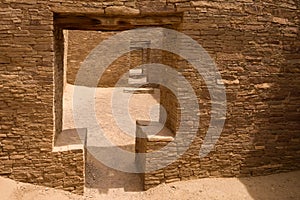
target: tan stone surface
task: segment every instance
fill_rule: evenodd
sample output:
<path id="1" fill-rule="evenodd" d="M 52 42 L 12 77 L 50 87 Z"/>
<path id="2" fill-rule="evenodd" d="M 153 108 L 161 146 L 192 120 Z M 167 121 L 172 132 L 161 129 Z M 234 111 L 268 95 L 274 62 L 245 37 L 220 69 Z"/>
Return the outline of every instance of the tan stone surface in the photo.
<path id="1" fill-rule="evenodd" d="M 76 195 L 62 191 L 44 187 L 21 183 L 17 183 L 14 181 L 0 177 L 0 191 L 2 200 L 54 200 L 58 199 L 63 200 L 77 200 L 90 199 L 105 200 L 109 199 L 114 200 L 167 200 L 171 199 L 178 200 L 196 200 L 200 199 L 209 200 L 213 199 L 220 200 L 241 200 L 239 199 L 252 200 L 260 199 L 271 200 L 275 199 L 282 200 L 291 200 L 300 198 L 299 183 L 299 178 L 300 174 L 299 171 L 293 172 L 261 177 L 243 178 L 239 179 L 235 178 L 214 178 L 194 180 L 165 184 L 160 185 L 145 192 L 131 191 L 124 191 L 123 186 L 112 188 L 106 192 L 101 192 L 96 189 L 88 189 L 84 195 L 85 196 Z"/>
<path id="2" fill-rule="evenodd" d="M 2 0 L 0 6 L 0 161 L 0 175 L 16 180 L 59 188 L 79 193 L 83 193 L 84 177 L 84 153 L 82 149 L 52 153 L 54 140 L 61 131 L 63 78 L 63 34 L 56 21 L 58 15 L 54 10 L 63 14 L 64 27 L 78 29 L 83 25 L 85 30 L 101 29 L 101 22 L 96 15 L 103 20 L 105 11 L 114 10 L 114 15 L 120 11 L 123 17 L 128 16 L 129 25 L 114 19 L 112 24 L 105 24 L 102 29 L 122 30 L 149 25 L 170 27 L 188 35 L 197 41 L 214 59 L 225 83 L 227 96 L 227 110 L 226 123 L 221 136 L 213 151 L 206 158 L 198 159 L 198 153 L 210 120 L 210 98 L 202 78 L 183 60 L 167 54 L 164 62 L 180 70 L 191 83 L 199 100 L 201 121 L 198 136 L 182 158 L 165 169 L 154 173 L 158 176 L 153 185 L 167 181 L 185 180 L 191 178 L 241 176 L 251 176 L 275 173 L 299 169 L 300 115 L 299 44 L 299 1 L 295 0 L 264 1 L 238 0 L 234 2 L 220 1 L 190 1 L 182 0 L 160 1 L 138 1 L 134 4 L 130 1 L 116 1 L 76 0 L 72 1 L 50 0 Z M 169 129 L 176 132 L 179 110 L 173 98 L 169 98 L 162 93 L 162 103 L 167 109 L 167 113 L 172 113 L 167 122 Z M 138 11 L 149 15 L 139 15 L 137 22 L 131 15 Z M 174 24 L 170 23 L 169 17 L 174 17 Z M 86 12 L 82 16 L 79 12 Z M 172 15 L 166 15 L 166 11 Z"/>

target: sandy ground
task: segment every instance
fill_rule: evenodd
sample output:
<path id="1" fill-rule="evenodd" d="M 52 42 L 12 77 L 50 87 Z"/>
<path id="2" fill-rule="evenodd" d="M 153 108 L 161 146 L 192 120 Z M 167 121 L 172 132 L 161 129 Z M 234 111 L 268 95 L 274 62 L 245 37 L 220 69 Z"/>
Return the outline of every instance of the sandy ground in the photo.
<path id="1" fill-rule="evenodd" d="M 145 192 L 143 191 L 140 179 L 137 174 L 123 172 L 107 167 L 95 158 L 99 154 L 106 154 L 113 151 L 103 140 L 98 134 L 96 125 L 91 122 L 93 120 L 86 120 L 80 128 L 88 128 L 87 145 L 90 152 L 87 154 L 86 173 L 86 184 L 84 196 L 75 195 L 65 191 L 16 182 L 8 179 L 0 178 L 0 200 L 67 200 L 71 199 L 76 200 L 86 199 L 125 200 L 166 200 L 177 199 L 184 200 L 213 199 L 276 199 L 280 200 L 291 199 L 300 199 L 300 171 L 261 177 L 243 178 L 215 178 L 186 181 L 160 185 Z M 135 120 L 139 119 L 148 120 L 158 120 L 159 91 L 155 91 L 154 95 L 146 94 L 136 94 L 124 93 L 122 88 L 114 92 L 110 87 L 105 89 L 97 89 L 95 93 L 96 100 L 95 107 L 95 113 L 90 113 L 88 105 L 92 103 L 83 101 L 85 105 L 80 106 L 79 115 L 87 119 L 91 116 L 96 116 L 98 124 L 102 128 L 105 137 L 116 146 L 130 152 L 134 152 L 134 148 Z M 64 115 L 63 124 L 65 130 L 79 127 L 74 123 L 73 114 L 73 104 L 72 99 L 74 86 L 67 85 L 64 97 Z M 134 156 L 128 159 L 122 164 L 134 167 Z M 85 91 L 82 96 L 89 93 L 90 88 L 83 88 Z M 120 104 L 113 101 L 112 94 L 117 99 Z M 121 99 L 131 99 L 122 103 Z M 114 105 L 114 112 L 112 112 L 112 105 Z M 122 131 L 118 126 L 118 123 L 122 127 Z M 130 116 L 125 116 L 128 111 Z"/>
<path id="2" fill-rule="evenodd" d="M 136 120 L 149 120 L 158 121 L 159 109 L 159 90 L 155 90 L 154 94 L 135 94 L 124 92 L 124 88 L 97 88 L 95 91 L 93 88 L 77 87 L 81 89 L 78 93 L 76 89 L 76 94 L 84 93 L 78 96 L 80 97 L 82 103 L 79 108 L 75 106 L 77 101 L 73 103 L 74 91 L 74 86 L 67 84 L 64 94 L 63 113 L 63 129 L 72 129 L 79 126 L 82 128 L 88 128 L 88 136 L 87 140 L 88 146 L 106 146 L 101 141 L 97 141 L 97 137 L 98 133 L 94 124 L 86 119 L 96 119 L 99 127 L 103 130 L 105 137 L 111 141 L 115 145 L 120 147 L 130 145 L 134 145 L 135 141 L 135 126 Z M 89 102 L 88 98 L 84 98 L 88 94 L 94 95 L 95 103 Z M 73 119 L 77 112 L 80 119 L 84 119 L 82 123 L 79 123 Z M 89 110 L 94 107 L 93 111 Z"/>
<path id="3" fill-rule="evenodd" d="M 300 171 L 293 172 L 267 176 L 261 177 L 243 178 L 239 179 L 235 178 L 216 178 L 193 180 L 160 185 L 145 192 L 137 191 L 124 191 L 123 187 L 115 188 L 111 188 L 106 192 L 96 191 L 87 191 L 84 196 L 76 195 L 64 191 L 28 184 L 20 183 L 4 178 L 0 178 L 0 199 L 3 200 L 79 200 L 87 199 L 108 200 L 169 200 L 173 199 L 184 200 L 198 200 L 202 199 L 207 200 L 217 199 L 240 200 L 244 199 L 265 200 L 296 200 L 300 199 Z"/>
<path id="4" fill-rule="evenodd" d="M 63 126 L 64 130 L 74 129 L 75 127 L 88 128 L 87 145 L 88 150 L 86 168 L 86 191 L 94 194 L 96 190 L 102 193 L 106 192 L 111 188 L 124 188 L 125 191 L 142 191 L 142 184 L 138 174 L 128 173 L 108 167 L 99 161 L 100 159 L 103 163 L 103 157 L 113 163 L 124 166 L 128 169 L 135 169 L 135 127 L 136 120 L 150 120 L 158 121 L 159 109 L 159 91 L 155 90 L 153 94 L 135 94 L 124 92 L 124 88 L 97 88 L 94 92 L 92 88 L 81 87 L 83 95 L 94 93 L 95 99 L 95 105 L 85 97 L 78 109 L 74 104 L 73 98 L 74 96 L 74 86 L 68 84 L 65 89 L 64 96 Z M 132 153 L 122 159 L 118 158 L 114 155 L 115 148 L 120 148 Z M 76 114 L 84 120 L 82 124 L 73 119 Z M 111 146 L 103 142 L 105 138 L 112 142 Z M 99 126 L 105 135 L 103 136 L 99 135 Z M 90 112 L 90 106 L 95 108 L 94 112 Z M 97 124 L 93 123 L 93 117 L 97 119 Z M 93 116 L 89 121 L 84 119 Z"/>

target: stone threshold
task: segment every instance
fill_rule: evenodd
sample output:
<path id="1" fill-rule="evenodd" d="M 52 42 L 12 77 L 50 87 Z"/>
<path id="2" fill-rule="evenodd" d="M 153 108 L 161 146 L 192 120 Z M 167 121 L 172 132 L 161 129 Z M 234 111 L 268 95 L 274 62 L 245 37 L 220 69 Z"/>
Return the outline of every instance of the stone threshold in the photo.
<path id="1" fill-rule="evenodd" d="M 52 151 L 55 152 L 67 151 L 74 150 L 83 149 L 86 147 L 87 139 L 87 129 L 85 128 L 79 128 L 75 129 L 68 129 L 64 130 L 59 134 L 58 135 L 55 141 L 54 146 Z"/>
<path id="2" fill-rule="evenodd" d="M 142 94 L 152 94 L 154 93 L 154 89 L 152 88 L 139 88 L 131 87 L 128 87 L 124 88 L 123 92 L 125 93 L 129 93 Z"/>
<path id="3" fill-rule="evenodd" d="M 166 142 L 170 142 L 174 140 L 174 138 L 175 134 L 169 129 L 162 124 L 163 123 L 151 121 L 137 120 L 136 123 L 136 125 L 142 130 L 138 133 L 137 137 L 141 138 L 145 138 L 149 141 L 153 142 L 157 141 L 158 143 L 159 141 Z"/>

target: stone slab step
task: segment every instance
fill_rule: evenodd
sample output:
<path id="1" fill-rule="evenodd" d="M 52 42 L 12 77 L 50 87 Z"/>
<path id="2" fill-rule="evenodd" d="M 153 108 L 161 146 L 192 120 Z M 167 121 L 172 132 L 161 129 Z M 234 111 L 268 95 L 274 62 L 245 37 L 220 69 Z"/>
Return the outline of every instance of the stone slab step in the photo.
<path id="1" fill-rule="evenodd" d="M 143 77 L 141 78 L 136 79 L 134 78 L 129 78 L 128 81 L 129 84 L 146 84 L 147 82 L 147 77 Z"/>
<path id="2" fill-rule="evenodd" d="M 152 88 L 141 88 L 127 87 L 128 88 L 124 88 L 123 92 L 125 93 L 129 93 L 142 94 L 152 94 L 154 93 L 154 89 Z"/>

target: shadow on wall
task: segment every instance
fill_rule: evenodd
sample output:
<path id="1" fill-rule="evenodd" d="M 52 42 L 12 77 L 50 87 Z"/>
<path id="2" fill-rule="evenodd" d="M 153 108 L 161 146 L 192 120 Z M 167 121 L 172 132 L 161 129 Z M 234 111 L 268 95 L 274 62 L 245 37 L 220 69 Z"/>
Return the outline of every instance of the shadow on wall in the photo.
<path id="1" fill-rule="evenodd" d="M 300 136 L 299 132 L 300 128 L 300 114 L 299 110 L 300 90 L 300 82 L 298 83 L 291 81 L 297 79 L 296 74 L 288 73 L 280 73 L 275 75 L 271 75 L 267 77 L 261 78 L 254 77 L 252 80 L 257 90 L 256 94 L 258 99 L 259 105 L 251 105 L 244 104 L 246 108 L 253 106 L 257 108 L 251 112 L 253 119 L 250 132 L 251 132 L 252 147 L 248 152 L 247 158 L 243 163 L 241 170 L 243 174 L 255 175 L 266 174 L 300 169 L 300 156 L 298 152 L 300 151 Z"/>
<path id="2" fill-rule="evenodd" d="M 256 47 L 257 55 L 253 55 L 261 58 L 260 62 L 261 68 L 260 75 L 250 74 L 247 81 L 250 82 L 252 94 L 249 93 L 248 98 L 251 98 L 253 103 L 247 104 L 247 101 L 244 105 L 245 112 L 250 111 L 251 116 L 247 116 L 251 122 L 250 133 L 252 147 L 249 150 L 247 158 L 244 162 L 240 172 L 253 175 L 274 173 L 300 169 L 300 102 L 300 89 L 299 68 L 292 58 L 298 56 L 299 47 L 291 45 L 284 47 L 284 38 L 274 38 L 270 37 L 261 46 Z M 257 52 L 259 52 L 269 53 L 263 48 L 271 49 L 270 53 L 274 54 L 267 59 Z M 250 63 L 246 66 L 250 68 L 254 65 Z M 300 38 L 299 32 L 296 38 Z M 287 51 L 285 48 L 289 48 Z"/>
<path id="3" fill-rule="evenodd" d="M 126 192 L 132 192 L 143 191 L 143 187 L 141 179 L 139 174 L 129 173 L 124 172 L 116 170 L 106 166 L 96 159 L 92 154 L 88 152 L 87 154 L 86 169 L 86 187 L 88 188 L 97 189 L 101 193 L 108 193 L 112 189 L 120 189 Z M 127 146 L 105 147 L 88 147 L 88 149 L 94 153 L 104 154 L 109 157 L 109 154 L 114 152 L 114 148 L 121 148 L 128 151 L 134 151 L 135 145 L 125 145 Z M 131 163 L 135 168 L 135 160 L 133 159 L 128 161 L 130 165 Z M 114 160 L 119 164 L 120 160 Z M 115 159 L 112 155 L 110 159 Z"/>
<path id="4" fill-rule="evenodd" d="M 252 123 L 253 127 L 251 137 L 253 148 L 249 150 L 248 154 L 241 167 L 241 173 L 253 176 L 284 172 L 300 169 L 300 132 L 300 114 L 299 110 L 300 90 L 300 82 L 298 83 L 292 80 L 297 80 L 297 75 L 289 72 L 285 72 L 267 77 L 262 80 L 256 78 L 255 83 L 258 88 L 257 93 L 260 102 L 262 102 L 261 109 L 257 110 L 253 113 L 253 119 L 256 119 Z M 267 199 L 267 194 L 273 194 L 271 193 L 286 190 L 288 189 L 284 187 L 284 183 L 289 180 L 279 175 L 278 179 L 274 179 L 262 178 L 260 183 L 252 183 L 251 180 L 245 179 L 240 180 L 247 188 L 249 192 L 254 199 Z M 253 184 L 260 184 L 263 192 L 260 192 L 253 188 Z M 293 194 L 287 192 L 287 199 L 296 199 Z M 272 84 L 264 84 L 267 82 L 272 82 Z M 298 180 L 300 180 L 300 175 L 298 172 Z"/>
<path id="5" fill-rule="evenodd" d="M 259 34 L 255 36 L 256 44 L 255 49 L 249 47 L 244 53 L 256 58 L 256 64 L 248 63 L 249 68 L 257 65 L 259 75 L 254 75 L 254 71 L 249 70 L 251 74 L 248 80 L 252 86 L 255 93 L 249 98 L 255 98 L 256 105 L 253 105 L 245 103 L 244 108 L 247 111 L 251 110 L 251 133 L 250 138 L 252 145 L 248 152 L 248 154 L 241 167 L 241 174 L 257 175 L 291 171 L 300 169 L 300 81 L 299 77 L 300 43 L 294 41 L 300 41 L 299 21 L 289 18 L 288 20 L 291 24 L 293 21 L 298 28 L 296 32 L 291 30 L 288 26 L 274 23 L 270 26 L 270 30 L 266 29 L 270 36 L 266 38 L 259 37 Z M 270 199 L 268 194 L 276 198 L 275 194 L 286 193 L 286 199 L 297 199 L 293 191 L 289 191 L 283 184 L 290 181 L 289 177 L 284 174 L 279 174 L 275 178 L 261 177 L 258 182 L 253 182 L 249 179 L 239 179 L 247 188 L 249 192 L 254 199 Z M 279 8 L 276 10 L 269 10 L 274 17 L 284 18 L 284 15 L 278 16 L 280 12 L 281 14 L 288 11 Z M 261 185 L 260 190 L 253 186 L 256 184 Z M 296 175 L 300 181 L 300 173 L 296 172 Z M 299 181 L 294 184 L 299 187 Z M 299 11 L 299 2 L 296 7 Z M 279 32 L 284 33 L 278 37 Z"/>

